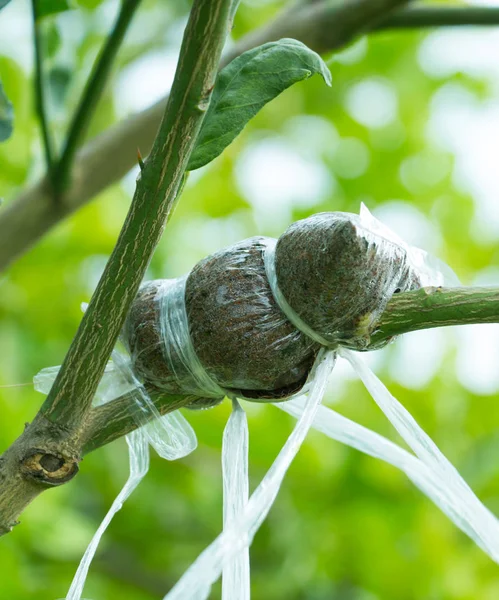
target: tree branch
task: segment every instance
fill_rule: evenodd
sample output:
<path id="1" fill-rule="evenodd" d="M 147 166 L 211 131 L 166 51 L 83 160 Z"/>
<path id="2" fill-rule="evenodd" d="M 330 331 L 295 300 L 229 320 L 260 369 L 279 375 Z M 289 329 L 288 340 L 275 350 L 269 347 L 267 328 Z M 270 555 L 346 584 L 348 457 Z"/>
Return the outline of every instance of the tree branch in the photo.
<path id="1" fill-rule="evenodd" d="M 397 12 L 383 20 L 375 29 L 402 29 L 436 27 L 461 26 L 490 26 L 499 25 L 499 7 L 483 7 L 463 6 L 456 7 L 444 6 L 434 6 L 409 8 L 402 11 Z"/>
<path id="2" fill-rule="evenodd" d="M 222 49 L 229 27 L 230 0 L 195 0 L 185 32 L 171 94 L 153 149 L 142 170 L 131 207 L 117 243 L 47 399 L 33 422 L 0 459 L 0 535 L 11 529 L 20 513 L 32 499 L 49 486 L 65 483 L 76 474 L 81 453 L 83 422 L 91 407 L 91 402 L 127 313 L 177 196 L 189 158 L 210 102 Z"/>
<path id="3" fill-rule="evenodd" d="M 38 19 L 38 7 L 37 0 L 31 0 L 33 27 L 34 55 L 35 73 L 34 77 L 36 110 L 39 120 L 42 137 L 42 141 L 45 158 L 47 172 L 50 180 L 52 181 L 53 173 L 53 147 L 48 125 L 45 101 L 44 86 L 43 69 L 42 64 L 43 60 L 42 43 L 42 38 L 40 29 L 41 25 Z"/>
<path id="4" fill-rule="evenodd" d="M 82 96 L 72 119 L 61 156 L 54 170 L 54 175 L 53 179 L 56 197 L 60 197 L 65 190 L 67 186 L 77 149 L 87 130 L 105 87 L 112 65 L 136 10 L 142 0 L 123 0 L 117 20 L 103 47 L 90 76 L 86 83 Z"/>
<path id="5" fill-rule="evenodd" d="M 107 403 L 92 409 L 87 418 L 81 440 L 82 440 L 83 456 L 129 433 L 137 428 L 139 423 L 143 421 L 143 413 L 138 415 L 140 410 L 133 393 L 129 393 Z M 184 406 L 199 398 L 194 396 L 168 395 L 149 389 L 147 391 L 158 411 L 162 416 Z M 153 418 L 152 412 L 149 418 Z"/>
<path id="6" fill-rule="evenodd" d="M 370 345 L 367 350 L 378 347 L 381 343 L 389 341 L 395 336 L 419 330 L 445 326 L 490 323 L 499 323 L 499 288 L 440 288 L 428 287 L 416 291 L 393 295 L 384 312 L 374 327 Z M 84 455 L 138 428 L 133 414 L 138 409 L 131 393 L 92 410 L 87 421 L 84 436 Z M 161 415 L 166 414 L 193 401 L 196 397 L 178 396 L 166 396 L 147 390 Z"/>
<path id="7" fill-rule="evenodd" d="M 50 191 L 44 179 L 25 191 L 0 213 L 0 272 L 21 255 L 58 222 L 83 205 L 108 186 L 123 177 L 135 164 L 137 147 L 148 153 L 167 99 L 119 123 L 86 144 L 75 157 L 75 167 L 59 207 L 55 208 L 50 200 Z M 326 2 L 316 2 L 297 11 L 286 10 L 271 24 L 248 35 L 239 41 L 222 63 L 225 64 L 248 49 L 282 37 L 293 37 L 305 43 L 316 51 L 325 52 L 341 48 L 356 36 L 369 30 L 379 31 L 391 29 L 474 25 L 493 26 L 499 24 L 499 7 L 434 7 L 401 9 L 386 18 L 387 12 L 404 4 L 404 0 L 357 0 L 346 4 L 330 4 Z"/>
<path id="8" fill-rule="evenodd" d="M 47 183 L 43 180 L 26 190 L 0 213 L 0 272 L 31 246 L 54 225 L 87 202 L 102 190 L 125 175 L 136 163 L 136 151 L 138 146 L 145 156 L 150 149 L 165 106 L 166 99 L 114 126 L 84 146 L 75 157 L 75 167 L 66 190 L 57 207 L 53 205 Z M 286 10 L 269 25 L 250 34 L 238 42 L 234 49 L 224 57 L 222 64 L 226 64 L 238 55 L 253 47 L 284 37 L 291 37 L 302 41 L 314 50 L 322 52 L 338 49 L 360 34 L 373 27 L 390 11 L 406 4 L 408 0 L 355 0 L 347 3 L 333 4 L 326 2 L 315 3 L 294 11 Z"/>
<path id="9" fill-rule="evenodd" d="M 456 325 L 495 323 L 499 323 L 499 288 L 490 287 L 450 288 L 442 288 L 428 287 L 415 291 L 394 295 L 389 302 L 386 309 L 374 329 L 375 333 L 371 335 L 371 344 L 375 345 L 392 337 L 417 330 Z"/>
<path id="10" fill-rule="evenodd" d="M 171 94 L 160 129 L 151 152 L 140 174 L 130 210 L 115 247 L 50 392 L 42 408 L 43 413 L 47 419 L 69 428 L 79 427 L 90 407 L 92 400 L 124 321 L 177 197 L 187 163 L 208 107 L 228 26 L 227 10 L 230 0 L 198 0 L 195 4 L 186 30 Z"/>

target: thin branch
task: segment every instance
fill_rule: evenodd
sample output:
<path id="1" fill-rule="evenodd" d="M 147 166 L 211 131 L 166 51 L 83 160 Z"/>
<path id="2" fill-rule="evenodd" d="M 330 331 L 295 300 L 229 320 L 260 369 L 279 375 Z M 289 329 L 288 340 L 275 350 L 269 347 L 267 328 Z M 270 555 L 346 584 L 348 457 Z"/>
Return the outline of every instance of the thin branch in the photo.
<path id="1" fill-rule="evenodd" d="M 103 92 L 115 58 L 138 6 L 142 0 L 123 0 L 119 14 L 112 30 L 107 38 L 85 87 L 77 108 L 70 124 L 61 156 L 54 170 L 54 184 L 56 194 L 59 198 L 65 190 L 71 175 L 71 171 L 77 150 L 87 130 Z"/>
<path id="2" fill-rule="evenodd" d="M 74 169 L 66 190 L 58 206 L 54 207 L 50 193 L 43 181 L 26 190 L 0 213 L 0 272 L 31 246 L 54 225 L 87 202 L 108 186 L 125 175 L 137 162 L 136 150 L 138 146 L 145 156 L 149 151 L 164 110 L 166 98 L 146 110 L 118 123 L 84 146 L 77 154 L 74 161 L 78 168 Z M 286 10 L 270 24 L 248 35 L 237 43 L 231 52 L 226 55 L 221 64 L 226 64 L 243 52 L 253 47 L 284 37 L 292 37 L 305 43 L 314 50 L 324 52 L 340 48 L 358 35 L 373 27 L 389 11 L 404 5 L 408 0 L 355 0 L 355 2 L 338 3 L 322 2 L 309 5 L 294 11 Z"/>
<path id="3" fill-rule="evenodd" d="M 375 327 L 375 332 L 371 337 L 371 344 L 375 345 L 392 337 L 417 330 L 456 325 L 495 323 L 499 323 L 499 288 L 490 287 L 450 288 L 437 288 L 429 287 L 417 291 L 394 295 L 388 304 L 386 309 Z"/>
<path id="4" fill-rule="evenodd" d="M 49 130 L 44 91 L 43 62 L 42 37 L 40 29 L 41 25 L 38 16 L 38 0 L 31 0 L 33 27 L 34 53 L 35 74 L 34 76 L 36 112 L 39 120 L 42 137 L 42 141 L 46 165 L 49 181 L 53 181 L 54 154 L 52 141 Z"/>
<path id="5" fill-rule="evenodd" d="M 92 409 L 87 417 L 81 439 L 83 450 L 81 454 L 85 455 L 129 433 L 137 428 L 137 423 L 143 422 L 143 413 L 139 414 L 140 410 L 133 393 L 128 393 L 116 399 Z M 195 396 L 167 395 L 148 389 L 149 395 L 161 416 L 180 408 L 197 399 Z M 153 418 L 152 412 L 149 417 Z"/>
<path id="6" fill-rule="evenodd" d="M 222 50 L 229 27 L 230 0 L 194 0 L 183 41 L 171 94 L 152 151 L 141 172 L 132 204 L 119 238 L 49 395 L 35 419 L 0 458 L 0 536 L 11 530 L 18 516 L 35 497 L 49 487 L 65 483 L 76 475 L 81 457 L 83 423 L 91 407 L 91 402 L 128 310 L 176 200 L 188 161 L 210 102 Z"/>
<path id="7" fill-rule="evenodd" d="M 434 6 L 409 8 L 402 11 L 398 11 L 382 21 L 376 29 L 404 29 L 437 27 L 490 26 L 499 25 L 499 7 L 475 6 L 463 6 L 457 7 L 432 5 Z"/>

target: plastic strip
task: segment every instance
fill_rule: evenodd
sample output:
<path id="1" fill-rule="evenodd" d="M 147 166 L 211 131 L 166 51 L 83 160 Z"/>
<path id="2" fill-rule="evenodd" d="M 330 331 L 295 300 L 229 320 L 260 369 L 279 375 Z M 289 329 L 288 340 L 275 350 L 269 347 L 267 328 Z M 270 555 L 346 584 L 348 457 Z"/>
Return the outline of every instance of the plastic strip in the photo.
<path id="1" fill-rule="evenodd" d="M 126 436 L 126 440 L 129 448 L 130 472 L 128 479 L 95 533 L 83 556 L 69 590 L 65 600 L 80 600 L 91 563 L 93 559 L 101 539 L 108 526 L 117 512 L 122 508 L 123 504 L 135 489 L 147 473 L 149 466 L 149 457 L 148 442 L 142 431 L 139 429 Z"/>
<path id="2" fill-rule="evenodd" d="M 246 415 L 238 401 L 234 399 L 232 403 L 233 410 L 224 431 L 222 449 L 223 493 L 223 516 L 224 530 L 229 529 L 236 520 L 241 516 L 248 501 L 249 490 L 248 475 L 248 441 L 249 435 Z M 224 567 L 222 577 L 222 600 L 250 600 L 250 573 L 249 550 L 247 546 Z"/>
<path id="3" fill-rule="evenodd" d="M 332 439 L 341 442 L 375 458 L 379 458 L 404 472 L 413 483 L 426 495 L 464 532 L 475 541 L 474 528 L 472 524 L 473 516 L 461 501 L 460 496 L 455 494 L 446 484 L 441 477 L 419 459 L 389 440 L 378 434 L 340 415 L 331 409 L 321 406 L 314 421 L 313 427 Z M 276 405 L 282 410 L 299 419 L 304 409 L 303 399 L 298 398 L 288 403 Z M 497 558 L 489 554 L 496 562 Z M 478 544 L 487 552 L 481 543 Z"/>
<path id="4" fill-rule="evenodd" d="M 441 452 L 433 441 L 421 428 L 410 414 L 392 395 L 371 370 L 367 366 L 358 354 L 343 348 L 339 353 L 348 360 L 365 385 L 370 394 L 401 436 L 412 449 L 429 471 L 425 476 L 434 483 L 431 490 L 423 489 L 451 519 L 454 523 L 470 536 L 495 562 L 499 563 L 499 523 L 495 516 L 482 504 L 455 468 Z M 421 487 L 421 478 L 417 484 Z M 438 501 L 434 500 L 437 495 Z"/>
<path id="5" fill-rule="evenodd" d="M 148 448 L 149 442 L 161 457 L 171 460 L 180 458 L 192 452 L 197 447 L 197 440 L 194 431 L 181 414 L 177 411 L 161 416 L 146 391 L 133 374 L 126 359 L 115 350 L 113 354 L 113 362 L 108 363 L 94 398 L 94 405 L 99 405 L 112 400 L 126 393 L 133 392 L 138 405 L 142 410 L 136 415 L 139 428 L 125 437 L 129 448 L 130 474 L 125 484 L 98 528 L 84 554 L 65 600 L 80 600 L 91 563 L 104 533 L 115 515 L 122 507 L 124 502 L 136 488 L 149 469 L 149 452 Z M 61 366 L 45 368 L 34 377 L 34 386 L 37 391 L 48 394 Z"/>
<path id="6" fill-rule="evenodd" d="M 279 287 L 275 263 L 275 253 L 277 244 L 277 240 L 273 238 L 262 238 L 262 242 L 265 243 L 265 249 L 264 260 L 267 278 L 273 295 L 276 302 L 284 314 L 294 326 L 308 337 L 322 346 L 327 347 L 336 347 L 337 343 L 332 343 L 311 328 L 296 312 L 288 303 Z"/>
<path id="7" fill-rule="evenodd" d="M 364 203 L 361 203 L 360 212 L 360 217 L 363 225 L 373 233 L 403 248 L 406 252 L 410 263 L 417 270 L 422 286 L 438 286 L 442 285 L 455 286 L 460 286 L 459 279 L 452 269 L 445 263 L 423 250 L 414 246 L 410 246 L 401 238 L 379 220 L 375 218 Z"/>
<path id="8" fill-rule="evenodd" d="M 197 446 L 197 439 L 194 431 L 188 422 L 177 410 L 162 416 L 161 415 L 142 385 L 134 375 L 129 364 L 120 353 L 115 350 L 112 355 L 113 361 L 121 377 L 134 393 L 135 400 L 140 410 L 134 414 L 138 426 L 144 428 L 144 434 L 151 445 L 160 456 L 168 460 L 176 460 L 191 453 Z"/>
<path id="9" fill-rule="evenodd" d="M 185 288 L 187 276 L 172 280 L 164 280 L 158 291 L 157 295 L 161 313 L 161 337 L 163 341 L 163 351 L 165 359 L 175 374 L 177 381 L 181 382 L 183 390 L 202 396 L 222 398 L 227 394 L 209 375 L 203 366 L 196 353 L 191 339 L 185 301 Z"/>
<path id="10" fill-rule="evenodd" d="M 249 547 L 255 534 L 271 508 L 287 470 L 296 455 L 308 432 L 324 394 L 328 378 L 334 366 L 335 356 L 333 352 L 321 350 L 311 375 L 313 380 L 303 414 L 271 467 L 249 500 L 243 513 L 201 554 L 163 600 L 207 600 L 212 585 L 220 576 L 223 569 L 235 555 L 245 548 Z"/>

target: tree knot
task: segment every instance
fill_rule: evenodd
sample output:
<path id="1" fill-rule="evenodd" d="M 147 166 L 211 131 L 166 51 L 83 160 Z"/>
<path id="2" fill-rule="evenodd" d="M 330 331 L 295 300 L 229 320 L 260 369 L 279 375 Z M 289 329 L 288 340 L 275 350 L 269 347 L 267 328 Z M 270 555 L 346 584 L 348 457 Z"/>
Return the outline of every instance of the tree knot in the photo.
<path id="1" fill-rule="evenodd" d="M 73 478 L 78 472 L 78 459 L 38 449 L 31 449 L 24 457 L 21 461 L 21 471 L 24 477 L 32 479 L 50 486 L 57 486 L 67 482 Z"/>

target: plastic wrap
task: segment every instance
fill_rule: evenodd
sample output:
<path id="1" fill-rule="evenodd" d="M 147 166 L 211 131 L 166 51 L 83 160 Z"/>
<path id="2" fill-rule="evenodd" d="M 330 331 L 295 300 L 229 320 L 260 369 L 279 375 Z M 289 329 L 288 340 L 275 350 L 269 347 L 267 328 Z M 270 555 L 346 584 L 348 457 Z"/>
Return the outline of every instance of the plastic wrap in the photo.
<path id="1" fill-rule="evenodd" d="M 194 432 L 188 423 L 178 411 L 161 416 L 141 384 L 137 380 L 130 368 L 129 363 L 116 349 L 113 353 L 113 362 L 108 363 L 95 395 L 93 405 L 101 405 L 127 393 L 134 392 L 135 399 L 141 410 L 135 414 L 139 428 L 125 437 L 129 450 L 129 458 L 130 470 L 128 479 L 112 504 L 89 544 L 81 560 L 65 600 L 81 600 L 82 594 L 89 569 L 103 535 L 115 515 L 122 507 L 124 503 L 147 473 L 149 466 L 149 443 L 160 456 L 169 460 L 175 460 L 188 454 L 196 448 L 197 442 Z M 60 366 L 43 369 L 34 378 L 34 386 L 37 391 L 48 394 L 60 368 Z"/>
<path id="2" fill-rule="evenodd" d="M 223 496 L 223 522 L 224 530 L 229 529 L 243 513 L 248 500 L 249 491 L 248 472 L 248 428 L 246 416 L 238 401 L 234 399 L 232 403 L 232 412 L 224 432 L 222 448 Z M 224 566 L 222 577 L 222 600 L 250 600 L 250 575 L 249 550 L 247 546 Z"/>
<path id="3" fill-rule="evenodd" d="M 410 247 L 374 218 L 363 205 L 359 216 L 346 213 L 321 213 L 292 225 L 277 241 L 269 238 L 252 238 L 211 255 L 196 265 L 188 276 L 174 280 L 151 281 L 142 286 L 127 318 L 122 337 L 132 358 L 130 364 L 118 354 L 113 357 L 119 373 L 120 389 L 135 390 L 143 433 L 136 435 L 139 446 L 147 440 L 169 459 L 195 447 L 195 436 L 177 412 L 161 418 L 143 385 L 165 392 L 196 395 L 193 407 L 212 406 L 226 395 L 233 399 L 233 411 L 224 433 L 223 452 L 224 495 L 224 529 L 221 535 L 202 553 L 164 600 L 204 600 L 223 570 L 223 599 L 249 600 L 249 547 L 255 534 L 273 504 L 285 474 L 312 424 L 327 434 L 401 468 L 449 517 L 497 561 L 497 523 L 428 437 L 349 348 L 362 351 L 368 347 L 373 328 L 393 293 L 444 283 L 441 272 L 424 251 Z M 354 366 L 380 407 L 415 451 L 419 459 L 381 437 L 319 406 L 339 349 Z M 244 414 L 235 397 L 258 401 L 286 401 L 281 407 L 300 419 L 274 463 L 249 499 L 247 472 L 248 431 Z M 74 585 L 81 591 L 86 571 L 101 535 L 112 516 L 112 509 L 87 551 L 81 578 Z M 119 506 L 140 479 L 142 472 L 135 462 L 130 478 L 115 504 Z M 308 394 L 305 404 L 296 396 Z"/>
<path id="4" fill-rule="evenodd" d="M 126 436 L 126 440 L 129 448 L 130 474 L 124 486 L 115 499 L 108 512 L 99 526 L 84 554 L 71 585 L 65 600 L 80 600 L 91 563 L 93 559 L 101 539 L 105 531 L 115 515 L 122 507 L 125 501 L 135 489 L 146 474 L 149 468 L 149 457 L 148 442 L 143 430 L 139 429 Z"/>
<path id="5" fill-rule="evenodd" d="M 479 500 L 454 467 L 439 450 L 432 440 L 419 426 L 408 412 L 389 392 L 386 388 L 365 364 L 360 356 L 350 351 L 341 349 L 340 353 L 350 362 L 372 396 L 402 437 L 418 456 L 415 456 L 382 436 L 350 420 L 323 406 L 319 408 L 313 424 L 314 428 L 332 438 L 374 457 L 393 465 L 405 473 L 421 491 L 439 507 L 447 516 L 497 563 L 499 563 L 499 522 Z M 302 398 L 296 398 L 289 402 L 277 405 L 283 410 L 299 419 L 304 411 L 304 403 Z"/>
<path id="6" fill-rule="evenodd" d="M 443 283 L 441 274 L 429 265 L 426 253 L 408 246 L 374 218 L 363 205 L 360 215 L 339 212 L 318 214 L 293 224 L 278 240 L 260 237 L 251 238 L 215 253 L 198 263 L 187 277 L 174 280 L 148 282 L 141 288 L 125 325 L 125 338 L 135 373 L 147 383 L 167 392 L 197 394 L 202 398 L 213 398 L 205 405 L 211 405 L 225 395 L 259 401 L 274 401 L 288 398 L 301 390 L 321 346 L 364 349 L 369 345 L 372 329 L 393 293 Z"/>
<path id="7" fill-rule="evenodd" d="M 250 498 L 243 511 L 196 560 L 163 600 L 207 600 L 212 585 L 219 577 L 224 568 L 233 558 L 250 545 L 255 534 L 267 515 L 276 497 L 284 476 L 302 444 L 311 426 L 325 391 L 327 381 L 335 362 L 334 352 L 321 350 L 311 375 L 311 384 L 304 410 L 297 424 L 274 462 Z"/>
<path id="8" fill-rule="evenodd" d="M 362 205 L 360 215 L 340 212 L 320 213 L 291 225 L 275 244 L 269 242 L 266 254 L 266 267 L 273 293 L 282 310 L 297 328 L 321 345 L 334 348 L 343 346 L 358 350 L 366 349 L 370 342 L 370 333 L 394 293 L 412 290 L 428 285 L 443 285 L 443 275 L 430 264 L 429 256 L 422 250 L 410 247 L 380 222 Z"/>
<path id="9" fill-rule="evenodd" d="M 162 335 L 170 325 L 165 323 L 165 314 L 171 319 L 176 300 L 165 299 L 164 294 L 173 294 L 178 301 L 180 287 L 177 282 L 151 281 L 142 286 L 129 314 L 124 331 L 134 370 L 141 379 L 164 391 L 178 393 L 183 393 L 182 381 L 187 380 L 187 389 L 192 390 L 192 380 L 189 374 L 194 370 L 193 366 L 182 364 L 182 354 L 177 348 L 191 347 L 208 377 L 228 394 L 259 400 L 284 398 L 299 390 L 303 385 L 311 368 L 319 346 L 296 329 L 283 314 L 275 301 L 266 276 L 264 262 L 265 238 L 252 238 L 220 251 L 199 262 L 187 277 L 185 284 L 185 306 L 181 301 L 172 321 L 181 322 L 187 314 L 187 327 L 181 328 L 191 339 L 178 340 L 178 332 L 171 336 Z M 207 395 L 211 395 L 212 385 L 206 387 Z M 181 375 L 181 382 L 177 380 L 176 373 Z"/>

